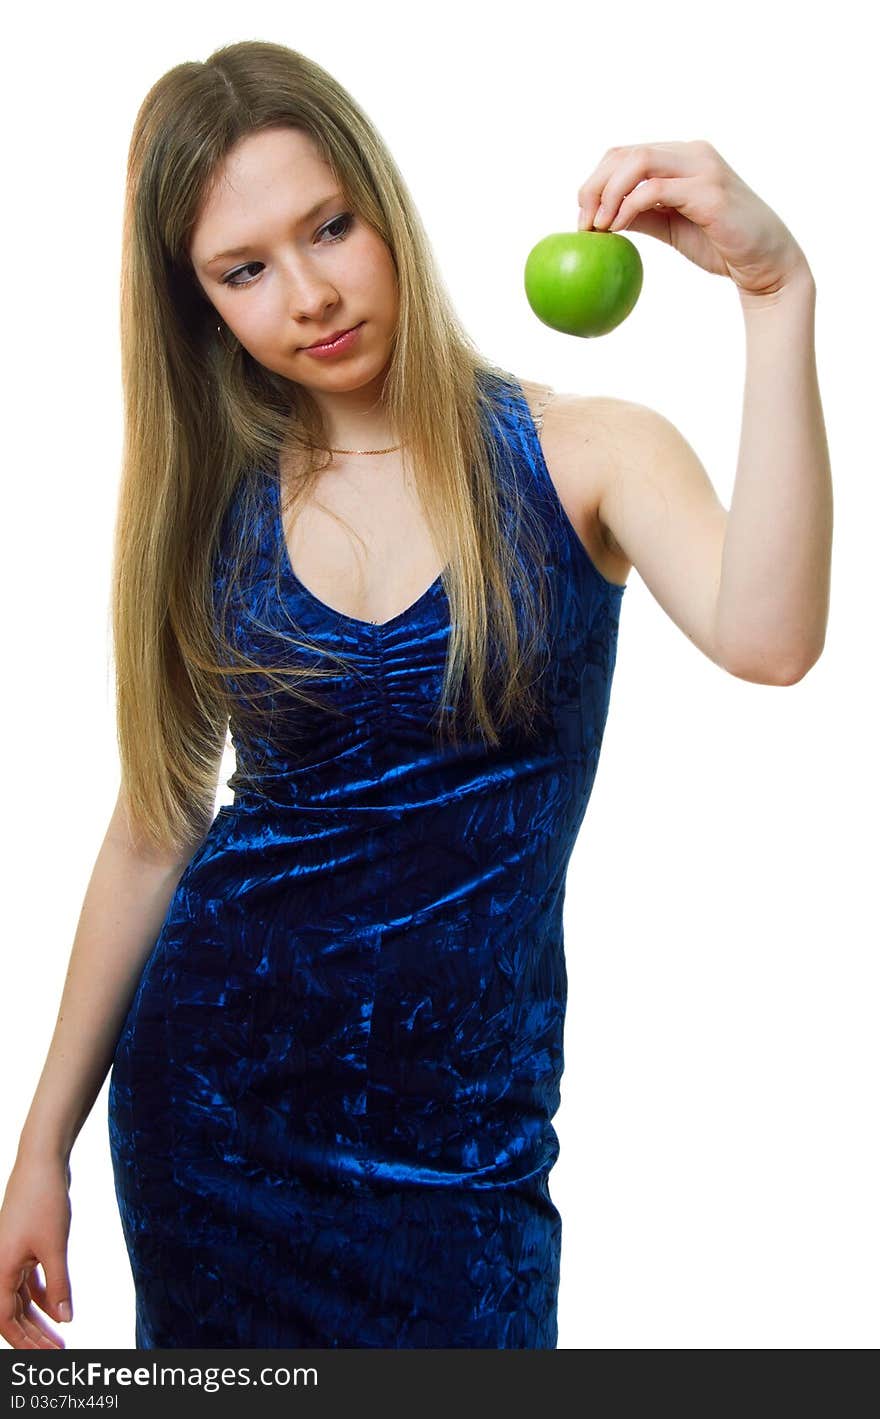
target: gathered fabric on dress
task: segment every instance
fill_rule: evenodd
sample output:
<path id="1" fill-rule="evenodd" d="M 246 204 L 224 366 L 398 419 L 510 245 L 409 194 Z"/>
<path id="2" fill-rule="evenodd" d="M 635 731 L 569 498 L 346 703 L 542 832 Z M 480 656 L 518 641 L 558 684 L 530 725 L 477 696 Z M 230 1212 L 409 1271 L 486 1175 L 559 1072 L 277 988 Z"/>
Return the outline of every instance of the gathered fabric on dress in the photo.
<path id="1" fill-rule="evenodd" d="M 442 575 L 411 606 L 383 624 L 359 620 L 329 608 L 298 580 L 282 547 L 280 583 L 275 571 L 283 531 L 277 465 L 249 535 L 253 552 L 235 632 L 257 659 L 274 616 L 348 658 L 350 668 L 315 684 L 342 714 L 288 708 L 277 694 L 267 700 L 265 732 L 230 723 L 237 767 L 228 785 L 236 792 L 181 875 L 123 1024 L 109 1080 L 109 1135 L 117 1201 L 135 1286 L 137 1347 L 555 1348 L 562 1223 L 547 1182 L 560 1148 L 552 1120 L 560 1101 L 566 992 L 563 913 L 567 864 L 592 791 L 608 710 L 623 589 L 599 574 L 562 506 L 544 460 L 536 423 L 518 383 L 497 384 L 491 433 L 546 539 L 546 557 L 530 571 L 545 581 L 551 608 L 542 678 L 548 720 L 537 742 L 511 730 L 494 749 L 480 742 L 437 746 L 428 724 L 440 694 L 451 620 Z"/>

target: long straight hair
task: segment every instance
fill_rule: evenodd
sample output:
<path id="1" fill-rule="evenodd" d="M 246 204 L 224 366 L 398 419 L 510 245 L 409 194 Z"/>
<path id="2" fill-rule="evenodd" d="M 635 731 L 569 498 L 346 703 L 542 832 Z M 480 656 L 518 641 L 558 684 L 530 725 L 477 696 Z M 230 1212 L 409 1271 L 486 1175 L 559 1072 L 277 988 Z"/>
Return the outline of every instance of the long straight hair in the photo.
<path id="1" fill-rule="evenodd" d="M 214 811 L 219 769 L 230 723 L 242 731 L 259 718 L 267 684 L 294 702 L 323 705 L 305 685 L 339 670 L 295 663 L 287 653 L 274 665 L 248 655 L 216 596 L 217 560 L 230 507 L 241 508 L 240 529 L 252 526 L 252 502 L 265 494 L 265 474 L 288 448 L 297 470 L 291 503 L 305 501 L 321 470 L 329 440 L 321 411 L 307 389 L 257 363 L 241 345 L 218 334 L 218 315 L 196 278 L 189 252 L 197 215 L 231 148 L 247 135 L 281 124 L 305 133 L 330 167 L 351 209 L 386 241 L 397 273 L 399 316 L 382 396 L 391 426 L 409 451 L 416 488 L 434 543 L 446 556 L 443 584 L 450 603 L 450 642 L 433 732 L 438 736 L 475 735 L 493 747 L 511 724 L 533 735 L 540 716 L 538 654 L 547 609 L 542 577 L 529 577 L 523 564 L 541 557 L 540 530 L 497 455 L 497 441 L 490 436 L 495 394 L 516 380 L 479 354 L 454 312 L 413 200 L 383 140 L 354 100 L 327 72 L 299 52 L 272 43 L 244 42 L 219 48 L 204 62 L 182 62 L 153 85 L 137 113 L 128 155 L 123 230 L 120 316 L 125 441 L 114 547 L 112 613 L 122 790 L 132 837 L 146 850 L 182 855 L 203 837 Z M 234 605 L 248 547 L 241 534 L 223 564 L 222 604 Z M 294 625 L 290 644 L 311 646 Z M 527 611 L 518 621 L 513 586 Z"/>

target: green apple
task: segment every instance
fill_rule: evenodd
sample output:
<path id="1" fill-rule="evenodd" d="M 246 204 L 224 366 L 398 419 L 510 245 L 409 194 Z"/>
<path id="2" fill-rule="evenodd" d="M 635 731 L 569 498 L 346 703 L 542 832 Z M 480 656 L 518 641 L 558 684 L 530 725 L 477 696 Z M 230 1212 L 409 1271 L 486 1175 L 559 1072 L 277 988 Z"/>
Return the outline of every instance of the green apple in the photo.
<path id="1" fill-rule="evenodd" d="M 604 335 L 618 326 L 634 308 L 642 288 L 643 268 L 639 251 L 631 241 L 619 233 L 581 230 L 556 233 L 546 236 L 532 248 L 526 261 L 524 277 L 526 295 L 531 309 L 542 323 L 563 333 L 584 337 Z"/>

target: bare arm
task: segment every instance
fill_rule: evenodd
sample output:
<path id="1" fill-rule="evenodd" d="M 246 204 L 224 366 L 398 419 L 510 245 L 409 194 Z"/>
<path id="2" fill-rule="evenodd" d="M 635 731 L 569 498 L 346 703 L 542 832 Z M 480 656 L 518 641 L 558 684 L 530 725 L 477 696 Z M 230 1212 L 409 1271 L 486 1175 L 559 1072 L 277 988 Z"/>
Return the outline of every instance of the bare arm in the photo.
<path id="1" fill-rule="evenodd" d="M 164 920 L 173 891 L 198 844 L 179 860 L 163 860 L 139 854 L 132 846 L 120 794 L 95 862 L 78 922 L 54 1032 L 38 1085 L 20 1136 L 18 1156 L 67 1159 L 107 1075 L 131 999 Z"/>
<path id="2" fill-rule="evenodd" d="M 55 1028 L 46 1061 L 20 1137 L 17 1156 L 0 1207 L 0 1334 L 14 1348 L 64 1349 L 64 1341 L 48 1322 L 72 1319 L 72 1294 L 67 1264 L 67 1247 L 70 1224 L 70 1155 L 75 1140 L 94 1103 L 112 1061 L 125 1018 L 147 958 L 155 944 L 177 882 L 200 842 L 193 842 L 179 858 L 164 860 L 132 836 L 120 793 L 88 884 L 72 949 Z"/>

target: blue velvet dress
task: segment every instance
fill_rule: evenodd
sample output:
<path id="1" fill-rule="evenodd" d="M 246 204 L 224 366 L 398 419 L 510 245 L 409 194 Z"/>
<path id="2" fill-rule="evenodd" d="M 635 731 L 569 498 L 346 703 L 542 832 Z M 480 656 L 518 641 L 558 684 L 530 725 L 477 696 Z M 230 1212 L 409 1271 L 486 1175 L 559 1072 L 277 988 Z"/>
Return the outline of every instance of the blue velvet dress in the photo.
<path id="1" fill-rule="evenodd" d="M 267 482 L 264 513 L 252 526 L 253 560 L 239 632 L 258 659 L 266 626 L 280 608 L 316 642 L 347 654 L 352 670 L 316 683 L 344 713 L 298 718 L 285 747 L 285 704 L 273 702 L 272 735 L 233 736 L 236 800 L 221 810 L 177 885 L 122 1027 L 109 1082 L 109 1134 L 117 1200 L 135 1284 L 137 1348 L 208 1347 L 555 1348 L 562 1221 L 547 1187 L 559 1147 L 552 1120 L 559 1105 L 567 979 L 562 935 L 567 863 L 591 793 L 608 711 L 623 587 L 604 579 L 590 559 L 558 499 L 521 386 L 504 380 L 498 387 L 491 433 L 547 539 L 547 559 L 530 574 L 545 577 L 551 604 L 545 669 L 549 726 L 536 744 L 508 732 L 496 750 L 474 742 L 437 748 L 426 725 L 439 696 L 450 621 L 442 575 L 406 610 L 382 624 L 334 612 L 297 580 L 284 549 L 280 584 L 272 570 L 283 542 L 276 466 Z"/>

